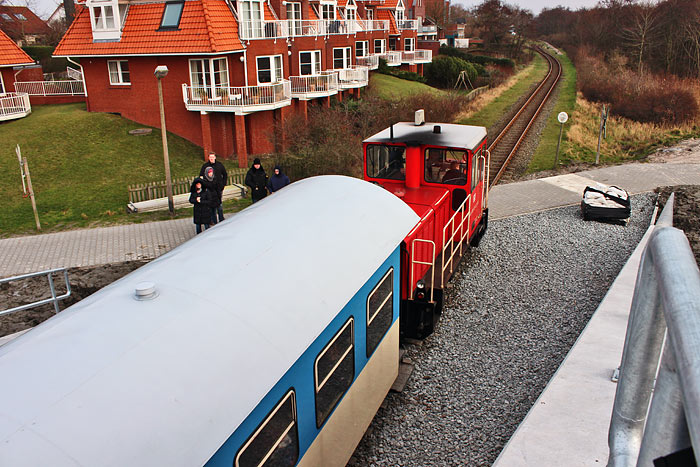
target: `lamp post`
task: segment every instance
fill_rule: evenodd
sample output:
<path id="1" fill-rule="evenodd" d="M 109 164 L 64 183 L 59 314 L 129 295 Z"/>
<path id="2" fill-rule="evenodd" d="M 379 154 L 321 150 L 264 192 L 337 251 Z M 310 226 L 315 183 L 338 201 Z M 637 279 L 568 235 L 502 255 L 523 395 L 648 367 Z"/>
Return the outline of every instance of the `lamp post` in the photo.
<path id="1" fill-rule="evenodd" d="M 166 192 L 168 200 L 168 208 L 171 215 L 174 215 L 174 207 L 172 187 L 167 139 L 165 119 L 163 99 L 161 79 L 168 75 L 168 66 L 163 65 L 156 67 L 154 74 L 158 82 L 158 88 L 159 104 L 161 123 L 162 140 L 166 181 Z"/>

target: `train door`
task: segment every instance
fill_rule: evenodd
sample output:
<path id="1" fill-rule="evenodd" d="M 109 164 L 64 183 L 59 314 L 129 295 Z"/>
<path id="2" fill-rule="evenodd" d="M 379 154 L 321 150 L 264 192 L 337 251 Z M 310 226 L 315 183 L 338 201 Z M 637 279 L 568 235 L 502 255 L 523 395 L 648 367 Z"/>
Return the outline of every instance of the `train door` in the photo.
<path id="1" fill-rule="evenodd" d="M 470 169 L 469 185 L 470 191 L 470 236 L 473 235 L 474 231 L 478 225 L 482 215 L 485 184 L 484 175 L 485 177 L 485 165 L 484 148 L 482 144 L 476 151 L 472 153 L 469 165 Z"/>

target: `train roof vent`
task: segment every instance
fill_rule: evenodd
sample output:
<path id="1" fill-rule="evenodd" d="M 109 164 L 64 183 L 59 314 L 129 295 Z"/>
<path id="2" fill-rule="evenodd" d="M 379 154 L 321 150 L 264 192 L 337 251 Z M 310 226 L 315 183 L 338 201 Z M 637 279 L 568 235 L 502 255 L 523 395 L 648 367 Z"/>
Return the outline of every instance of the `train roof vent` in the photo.
<path id="1" fill-rule="evenodd" d="M 440 125 L 434 125 L 433 129 L 433 133 L 438 134 L 440 134 L 441 133 L 441 129 Z"/>
<path id="2" fill-rule="evenodd" d="M 149 300 L 156 298 L 158 294 L 154 283 L 149 281 L 144 281 L 136 284 L 135 293 L 135 299 L 140 301 Z"/>
<path id="3" fill-rule="evenodd" d="M 415 111 L 414 120 L 415 125 L 418 126 L 423 125 L 425 122 L 425 114 L 424 109 L 420 109 Z"/>

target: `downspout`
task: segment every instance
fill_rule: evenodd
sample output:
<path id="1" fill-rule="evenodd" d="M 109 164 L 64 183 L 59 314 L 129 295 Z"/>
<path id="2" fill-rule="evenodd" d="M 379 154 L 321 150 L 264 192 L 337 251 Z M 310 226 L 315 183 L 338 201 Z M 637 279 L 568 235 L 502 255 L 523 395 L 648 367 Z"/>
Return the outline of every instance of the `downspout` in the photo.
<path id="1" fill-rule="evenodd" d="M 80 67 L 80 68 L 85 96 L 87 98 L 88 94 L 87 85 L 86 87 L 84 71 L 82 65 L 78 63 L 71 59 L 71 57 L 67 56 L 66 57 L 67 61 Z"/>

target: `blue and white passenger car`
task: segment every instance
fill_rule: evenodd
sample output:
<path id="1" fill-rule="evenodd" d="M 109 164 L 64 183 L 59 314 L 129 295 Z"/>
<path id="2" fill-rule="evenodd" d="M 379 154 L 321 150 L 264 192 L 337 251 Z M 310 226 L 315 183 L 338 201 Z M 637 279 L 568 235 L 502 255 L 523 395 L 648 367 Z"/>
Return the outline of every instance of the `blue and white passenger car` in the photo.
<path id="1" fill-rule="evenodd" d="M 363 181 L 339 176 L 322 176 L 294 183 L 73 306 L 0 348 L 0 466 L 238 466 L 345 465 L 398 373 L 400 244 L 419 219 L 408 205 L 384 189 Z"/>

